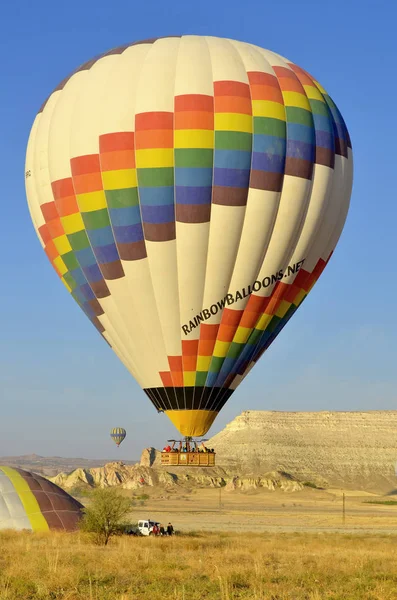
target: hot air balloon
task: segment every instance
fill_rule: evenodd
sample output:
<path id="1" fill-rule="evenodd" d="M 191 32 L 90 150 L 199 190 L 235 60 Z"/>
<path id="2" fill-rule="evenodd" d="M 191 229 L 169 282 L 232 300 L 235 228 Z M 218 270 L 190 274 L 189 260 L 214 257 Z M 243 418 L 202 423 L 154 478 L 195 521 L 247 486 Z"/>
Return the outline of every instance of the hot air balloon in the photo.
<path id="1" fill-rule="evenodd" d="M 341 234 L 348 211 L 352 185 L 352 151 L 349 135 L 339 110 L 322 86 L 307 72 L 282 56 L 254 45 L 228 39 L 189 35 L 148 40 L 118 47 L 86 63 L 59 84 L 40 108 L 31 130 L 26 159 L 26 190 L 32 219 L 42 245 L 62 283 L 146 393 L 157 410 L 166 414 L 184 437 L 205 435 L 222 407 L 303 302 L 327 264 Z"/>
<path id="2" fill-rule="evenodd" d="M 73 531 L 77 529 L 79 521 L 83 515 L 82 511 L 83 507 L 80 503 L 55 484 L 38 475 L 21 469 L 4 466 L 0 466 L 0 529 L 13 529 L 20 530 L 24 529 L 34 531 L 60 530 Z"/>
<path id="3" fill-rule="evenodd" d="M 116 444 L 119 447 L 123 440 L 125 439 L 126 435 L 126 430 L 122 428 L 113 428 L 111 431 L 110 435 L 113 440 Z"/>

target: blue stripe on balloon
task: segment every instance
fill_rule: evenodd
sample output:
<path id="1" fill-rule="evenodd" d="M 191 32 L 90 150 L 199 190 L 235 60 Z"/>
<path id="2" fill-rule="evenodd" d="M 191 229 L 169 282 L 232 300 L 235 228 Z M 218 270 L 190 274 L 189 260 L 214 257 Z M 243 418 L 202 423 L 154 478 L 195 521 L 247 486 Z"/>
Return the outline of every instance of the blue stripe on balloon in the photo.
<path id="1" fill-rule="evenodd" d="M 303 142 L 299 142 L 292 140 L 287 139 L 287 157 L 291 158 L 295 158 L 309 161 L 313 162 L 315 154 L 315 147 L 311 144 L 307 144 Z"/>
<path id="2" fill-rule="evenodd" d="M 257 170 L 276 173 L 284 173 L 285 167 L 285 155 L 281 156 L 269 154 L 254 152 L 252 160 L 252 169 Z"/>
<path id="3" fill-rule="evenodd" d="M 76 288 L 73 292 L 72 294 L 75 299 L 76 299 L 82 304 L 86 302 L 87 302 L 87 298 L 86 298 L 84 293 L 83 292 L 80 288 Z"/>
<path id="4" fill-rule="evenodd" d="M 204 204 L 210 204 L 212 196 L 212 184 L 211 187 L 200 187 L 180 186 L 176 186 L 175 195 L 176 203 L 183 204 L 195 205 Z"/>
<path id="5" fill-rule="evenodd" d="M 287 130 L 287 134 L 288 140 L 293 140 L 306 143 L 307 144 L 313 144 L 315 141 L 315 132 L 314 128 L 304 125 L 296 123 L 288 123 Z"/>
<path id="6" fill-rule="evenodd" d="M 136 242 L 140 241 L 144 239 L 143 232 L 142 224 L 140 222 L 134 225 L 116 226 L 114 228 L 114 232 L 117 243 L 129 243 Z"/>
<path id="7" fill-rule="evenodd" d="M 223 363 L 217 378 L 215 385 L 220 387 L 224 384 L 226 379 L 232 372 L 237 360 L 236 358 L 228 357 L 226 357 Z"/>
<path id="8" fill-rule="evenodd" d="M 89 283 L 94 283 L 99 281 L 103 279 L 103 278 L 102 274 L 97 264 L 95 264 L 84 268 L 84 273 Z"/>
<path id="9" fill-rule="evenodd" d="M 115 262 L 115 261 L 119 260 L 119 257 L 116 245 L 114 243 L 107 246 L 99 246 L 94 249 L 97 260 L 99 264 L 103 264 Z"/>
<path id="10" fill-rule="evenodd" d="M 334 135 L 330 133 L 325 131 L 321 131 L 317 130 L 316 133 L 316 145 L 322 147 L 332 150 L 334 149 Z"/>
<path id="11" fill-rule="evenodd" d="M 285 155 L 286 145 L 286 139 L 274 136 L 261 134 L 254 134 L 253 139 L 253 153 L 258 152 L 272 154 L 281 156 Z"/>
<path id="12" fill-rule="evenodd" d="M 110 245 L 114 243 L 114 239 L 112 230 L 110 226 L 107 226 L 102 228 L 96 229 L 92 229 L 89 234 L 89 240 L 92 247 L 106 246 Z"/>
<path id="13" fill-rule="evenodd" d="M 141 206 L 142 214 L 142 220 L 145 222 L 154 224 L 159 223 L 167 223 L 171 222 L 175 220 L 174 208 L 174 204 L 170 205 L 154 206 Z"/>
<path id="14" fill-rule="evenodd" d="M 329 133 L 333 133 L 333 127 L 331 119 L 324 115 L 322 115 L 314 113 L 313 118 L 315 130 L 328 131 Z"/>
<path id="15" fill-rule="evenodd" d="M 85 299 L 88 301 L 93 300 L 95 297 L 95 295 L 90 286 L 88 283 L 86 283 L 80 287 L 81 291 L 84 295 Z"/>
<path id="16" fill-rule="evenodd" d="M 146 206 L 173 205 L 174 201 L 174 187 L 157 187 L 147 188 L 139 187 L 139 196 L 141 207 L 144 205 Z"/>
<path id="17" fill-rule="evenodd" d="M 213 372 L 209 371 L 207 375 L 206 383 L 206 387 L 213 387 L 217 378 L 218 374 L 218 373 Z"/>
<path id="18" fill-rule="evenodd" d="M 70 272 L 70 274 L 73 278 L 78 286 L 81 286 L 85 284 L 86 283 L 86 279 L 80 267 Z"/>
<path id="19" fill-rule="evenodd" d="M 78 262 L 83 269 L 87 267 L 89 267 L 96 263 L 96 260 L 92 250 L 91 247 L 88 247 L 83 249 L 75 251 L 75 255 L 77 259 Z"/>
<path id="20" fill-rule="evenodd" d="M 231 150 L 220 150 L 216 149 L 214 153 L 214 167 L 220 168 L 239 169 L 250 169 L 251 163 L 251 151 Z"/>
<path id="21" fill-rule="evenodd" d="M 140 209 L 139 205 L 135 206 L 119 208 L 114 208 L 109 210 L 110 218 L 113 227 L 117 226 L 121 226 L 134 225 L 141 222 L 141 218 Z"/>
<path id="22" fill-rule="evenodd" d="M 249 178 L 250 172 L 249 170 L 231 169 L 226 169 L 214 168 L 214 180 L 213 184 L 219 186 L 230 187 L 247 188 L 249 184 Z"/>
<path id="23" fill-rule="evenodd" d="M 197 186 L 207 187 L 212 185 L 212 168 L 203 168 L 188 167 L 184 168 L 175 168 L 175 184 L 178 186 L 188 186 L 199 187 Z"/>

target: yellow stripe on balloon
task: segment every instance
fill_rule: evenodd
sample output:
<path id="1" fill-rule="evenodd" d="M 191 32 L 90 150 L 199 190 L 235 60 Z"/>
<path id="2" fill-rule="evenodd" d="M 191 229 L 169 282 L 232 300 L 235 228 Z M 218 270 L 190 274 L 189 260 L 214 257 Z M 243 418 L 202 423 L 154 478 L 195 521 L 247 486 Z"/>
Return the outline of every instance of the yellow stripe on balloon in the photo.
<path id="1" fill-rule="evenodd" d="M 61 235 L 53 240 L 54 244 L 60 255 L 65 254 L 73 250 L 66 235 Z"/>
<path id="2" fill-rule="evenodd" d="M 84 230 L 84 223 L 82 217 L 80 213 L 76 213 L 65 217 L 61 217 L 61 222 L 63 226 L 66 235 L 70 235 L 78 232 Z"/>
<path id="3" fill-rule="evenodd" d="M 252 100 L 252 106 L 253 116 L 262 117 L 273 118 L 285 121 L 286 117 L 284 105 L 277 102 L 262 100 Z"/>
<path id="4" fill-rule="evenodd" d="M 211 130 L 176 130 L 174 133 L 174 148 L 193 148 L 210 149 L 214 148 L 214 132 Z"/>
<path id="5" fill-rule="evenodd" d="M 146 149 L 136 150 L 135 157 L 136 155 L 136 164 L 137 168 L 149 168 L 174 167 L 174 152 L 173 148 L 158 148 L 156 149 Z"/>
<path id="6" fill-rule="evenodd" d="M 80 194 L 77 197 L 79 208 L 81 212 L 91 212 L 103 209 L 107 207 L 106 197 L 104 191 L 97 191 L 93 192 Z"/>
<path id="7" fill-rule="evenodd" d="M 33 493 L 25 479 L 15 470 L 9 467 L 2 467 L 2 471 L 7 475 L 19 497 L 25 510 L 27 516 L 34 531 L 45 531 L 49 530 L 48 524 L 41 512 L 39 505 Z"/>
<path id="8" fill-rule="evenodd" d="M 130 188 L 137 187 L 137 180 L 136 169 L 127 169 L 123 170 L 106 171 L 102 172 L 102 178 L 103 186 L 105 190 L 110 190 L 125 189 Z"/>
<path id="9" fill-rule="evenodd" d="M 290 92 L 286 91 L 282 92 L 285 105 L 288 106 L 301 108 L 306 110 L 311 111 L 310 103 L 309 102 L 307 96 L 298 92 Z"/>
<path id="10" fill-rule="evenodd" d="M 252 133 L 252 116 L 248 115 L 233 113 L 215 113 L 214 118 L 215 130 L 222 131 L 236 131 L 241 132 Z"/>

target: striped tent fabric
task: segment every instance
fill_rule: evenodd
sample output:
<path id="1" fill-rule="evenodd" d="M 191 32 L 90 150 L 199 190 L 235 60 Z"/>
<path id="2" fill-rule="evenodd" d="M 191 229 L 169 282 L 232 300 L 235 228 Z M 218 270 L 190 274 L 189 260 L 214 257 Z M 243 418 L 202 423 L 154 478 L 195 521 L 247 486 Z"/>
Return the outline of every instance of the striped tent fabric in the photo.
<path id="1" fill-rule="evenodd" d="M 21 469 L 4 466 L 0 466 L 0 529 L 26 530 L 37 531 L 57 530 L 72 531 L 76 530 L 82 514 L 82 505 L 63 490 L 53 483 L 38 475 Z"/>

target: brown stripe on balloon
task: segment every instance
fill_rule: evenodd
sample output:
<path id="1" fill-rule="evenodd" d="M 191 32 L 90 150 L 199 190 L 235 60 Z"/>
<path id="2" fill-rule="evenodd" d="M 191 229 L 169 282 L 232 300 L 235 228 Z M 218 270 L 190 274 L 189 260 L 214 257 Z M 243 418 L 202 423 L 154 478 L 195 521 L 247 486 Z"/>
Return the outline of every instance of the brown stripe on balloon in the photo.
<path id="1" fill-rule="evenodd" d="M 332 149 L 316 146 L 315 153 L 315 163 L 321 165 L 329 167 L 334 169 L 335 159 L 335 154 Z"/>
<path id="2" fill-rule="evenodd" d="M 245 206 L 247 202 L 247 198 L 248 192 L 247 188 L 243 188 L 220 186 L 214 186 L 213 188 L 212 203 L 214 204 L 230 206 Z"/>
<path id="3" fill-rule="evenodd" d="M 283 180 L 283 173 L 277 173 L 269 172 L 258 170 L 252 170 L 250 176 L 250 180 L 249 187 L 255 189 L 277 192 L 279 192 L 282 190 Z"/>
<path id="4" fill-rule="evenodd" d="M 100 316 L 104 314 L 104 312 L 97 299 L 93 299 L 88 302 L 88 303 L 91 308 L 96 316 Z"/>
<path id="5" fill-rule="evenodd" d="M 340 138 L 336 137 L 335 138 L 335 153 L 339 155 L 343 156 L 347 158 L 348 154 L 348 150 L 347 149 L 348 147 L 346 141 Z"/>
<path id="6" fill-rule="evenodd" d="M 211 204 L 176 204 L 176 221 L 186 223 L 205 223 L 210 221 L 211 208 Z"/>
<path id="7" fill-rule="evenodd" d="M 117 260 L 110 263 L 101 263 L 98 265 L 105 280 L 113 280 L 118 279 L 124 277 L 124 271 L 122 266 L 120 260 Z"/>
<path id="8" fill-rule="evenodd" d="M 91 321 L 96 329 L 100 332 L 98 333 L 103 333 L 105 332 L 105 328 L 104 327 L 97 317 L 93 317 L 91 320 Z"/>
<path id="9" fill-rule="evenodd" d="M 143 223 L 144 234 L 147 241 L 153 241 L 157 242 L 174 240 L 176 238 L 175 227 L 175 221 L 168 223 L 159 223 L 155 224 L 151 223 Z"/>
<path id="10" fill-rule="evenodd" d="M 100 299 L 103 298 L 110 296 L 110 292 L 106 283 L 103 279 L 99 281 L 95 282 L 90 282 L 90 286 L 96 297 Z"/>
<path id="11" fill-rule="evenodd" d="M 147 254 L 144 240 L 136 242 L 124 243 L 117 243 L 117 248 L 121 259 L 129 261 L 138 260 L 146 258 Z"/>
<path id="12" fill-rule="evenodd" d="M 313 163 L 307 160 L 299 158 L 287 157 L 285 164 L 285 175 L 289 175 L 306 179 L 311 180 L 313 171 Z"/>

